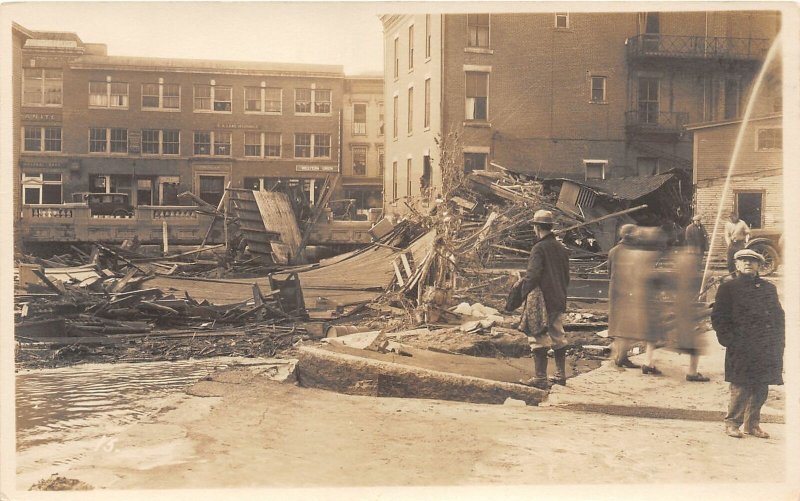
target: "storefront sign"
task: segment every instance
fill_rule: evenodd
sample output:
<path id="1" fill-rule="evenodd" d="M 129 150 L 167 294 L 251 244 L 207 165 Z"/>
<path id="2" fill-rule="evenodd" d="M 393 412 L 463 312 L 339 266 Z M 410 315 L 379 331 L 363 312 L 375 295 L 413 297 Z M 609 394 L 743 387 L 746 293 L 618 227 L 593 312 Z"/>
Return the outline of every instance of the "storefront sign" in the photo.
<path id="1" fill-rule="evenodd" d="M 337 165 L 296 165 L 296 172 L 338 172 Z"/>
<path id="2" fill-rule="evenodd" d="M 131 153 L 136 154 L 140 153 L 141 149 L 141 132 L 137 130 L 130 130 L 128 133 L 128 152 Z"/>
<path id="3" fill-rule="evenodd" d="M 40 113 L 22 113 L 22 121 L 48 122 L 62 122 L 62 115 L 58 114 Z"/>
<path id="4" fill-rule="evenodd" d="M 25 168 L 63 168 L 67 166 L 68 160 L 20 160 L 20 167 Z"/>
<path id="5" fill-rule="evenodd" d="M 217 124 L 217 129 L 258 129 L 258 125 L 244 124 Z"/>

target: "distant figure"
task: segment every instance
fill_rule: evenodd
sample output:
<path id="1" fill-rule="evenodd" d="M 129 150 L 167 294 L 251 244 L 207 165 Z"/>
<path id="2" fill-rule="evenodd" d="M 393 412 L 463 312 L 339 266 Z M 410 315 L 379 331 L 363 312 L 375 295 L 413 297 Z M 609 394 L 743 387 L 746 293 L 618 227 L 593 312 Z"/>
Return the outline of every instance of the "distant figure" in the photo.
<path id="1" fill-rule="evenodd" d="M 634 237 L 636 226 L 632 224 L 625 224 L 620 227 L 619 232 L 620 240 L 618 244 L 611 249 L 608 254 L 609 286 L 609 335 L 614 338 L 612 351 L 614 355 L 614 361 L 617 367 L 640 369 L 640 365 L 636 364 L 629 359 L 628 354 L 631 342 L 628 337 L 620 337 L 620 327 L 624 324 L 626 315 L 623 310 L 625 306 L 623 296 L 627 294 L 629 285 L 625 279 L 624 270 L 619 269 L 619 258 L 614 258 L 620 253 L 624 255 L 630 251 L 634 244 Z"/>
<path id="2" fill-rule="evenodd" d="M 702 223 L 699 215 L 693 216 L 691 224 L 686 227 L 685 232 L 685 242 L 688 250 L 698 253 L 702 261 L 702 256 L 708 249 L 708 236 L 705 228 Z"/>
<path id="3" fill-rule="evenodd" d="M 724 235 L 726 243 L 728 247 L 727 256 L 727 265 L 729 273 L 733 273 L 737 270 L 734 256 L 737 251 L 744 249 L 746 244 L 750 237 L 750 229 L 746 222 L 740 220 L 737 212 L 733 211 L 730 215 L 730 221 L 725 223 Z"/>
<path id="4" fill-rule="evenodd" d="M 522 383 L 541 389 L 549 389 L 547 374 L 548 350 L 553 348 L 556 368 L 552 383 L 566 386 L 566 352 L 567 344 L 563 324 L 563 316 L 566 311 L 567 295 L 567 286 L 569 282 L 569 254 L 565 247 L 556 239 L 552 231 L 555 220 L 552 212 L 547 210 L 537 210 L 534 214 L 532 223 L 537 240 L 531 251 L 521 296 L 527 298 L 523 310 L 520 328 L 534 340 L 531 344 L 534 361 L 534 377 Z M 540 322 L 541 313 L 544 309 L 546 321 Z"/>
<path id="5" fill-rule="evenodd" d="M 736 275 L 733 280 L 722 282 L 717 291 L 711 318 L 719 343 L 726 348 L 725 363 L 725 380 L 730 383 L 731 398 L 725 421 L 727 435 L 740 439 L 743 435 L 739 428 L 744 424 L 744 433 L 759 438 L 769 438 L 769 434 L 760 428 L 760 411 L 768 396 L 768 385 L 783 385 L 782 375 L 785 340 L 785 319 L 775 286 L 759 277 L 758 271 L 765 261 L 761 255 L 748 249 L 735 252 Z"/>

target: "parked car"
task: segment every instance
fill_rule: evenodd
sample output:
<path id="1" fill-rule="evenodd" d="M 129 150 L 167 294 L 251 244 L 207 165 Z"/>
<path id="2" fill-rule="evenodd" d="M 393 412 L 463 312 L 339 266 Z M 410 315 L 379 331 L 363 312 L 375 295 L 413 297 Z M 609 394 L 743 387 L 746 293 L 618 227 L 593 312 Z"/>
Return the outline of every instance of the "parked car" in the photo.
<path id="1" fill-rule="evenodd" d="M 73 202 L 79 202 L 86 203 L 90 208 L 92 215 L 107 215 L 127 217 L 133 215 L 133 208 L 130 202 L 128 193 L 92 193 L 80 192 L 78 193 L 73 193 Z"/>
<path id="2" fill-rule="evenodd" d="M 745 247 L 755 251 L 762 255 L 767 263 L 762 267 L 760 275 L 768 275 L 774 273 L 781 261 L 782 253 L 782 231 L 779 229 L 752 229 L 750 239 Z"/>

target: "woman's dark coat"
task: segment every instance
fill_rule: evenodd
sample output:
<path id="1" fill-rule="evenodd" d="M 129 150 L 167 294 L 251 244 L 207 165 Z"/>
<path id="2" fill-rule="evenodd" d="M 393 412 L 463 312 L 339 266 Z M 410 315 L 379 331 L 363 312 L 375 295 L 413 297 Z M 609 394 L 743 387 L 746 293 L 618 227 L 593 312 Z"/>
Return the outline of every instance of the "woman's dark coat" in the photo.
<path id="1" fill-rule="evenodd" d="M 711 318 L 713 327 L 721 345 L 726 347 L 725 368 L 725 380 L 737 384 L 783 384 L 782 374 L 785 339 L 785 325 L 784 312 L 779 302 L 776 286 L 757 277 L 738 276 L 732 280 L 722 283 L 717 292 Z"/>

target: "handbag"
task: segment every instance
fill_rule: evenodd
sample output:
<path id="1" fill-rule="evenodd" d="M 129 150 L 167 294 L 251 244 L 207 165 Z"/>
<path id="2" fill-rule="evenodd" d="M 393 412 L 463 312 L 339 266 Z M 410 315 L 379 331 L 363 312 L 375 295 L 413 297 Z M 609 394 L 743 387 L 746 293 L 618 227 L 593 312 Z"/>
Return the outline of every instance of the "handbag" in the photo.
<path id="1" fill-rule="evenodd" d="M 509 312 L 513 311 L 520 307 L 524 303 L 525 299 L 523 295 L 523 290 L 524 280 L 518 279 L 511 288 L 507 297 L 506 302 L 504 309 Z"/>

